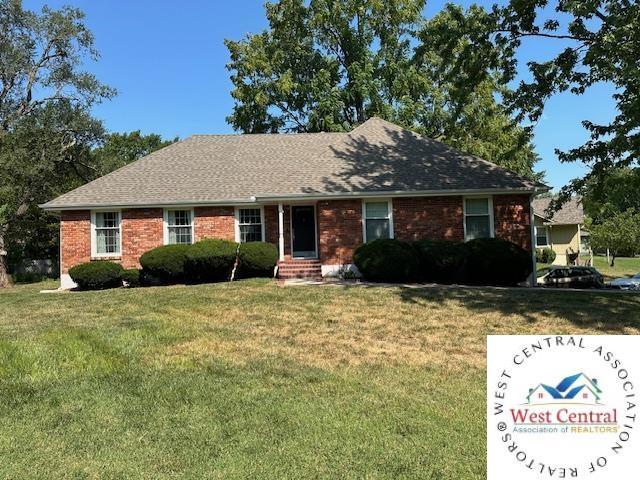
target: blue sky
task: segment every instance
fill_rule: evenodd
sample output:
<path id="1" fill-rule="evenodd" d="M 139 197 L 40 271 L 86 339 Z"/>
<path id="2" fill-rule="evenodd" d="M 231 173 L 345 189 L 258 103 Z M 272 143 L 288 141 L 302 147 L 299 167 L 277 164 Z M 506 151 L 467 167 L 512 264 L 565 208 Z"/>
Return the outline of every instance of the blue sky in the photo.
<path id="1" fill-rule="evenodd" d="M 231 111 L 233 103 L 230 95 L 231 85 L 225 65 L 229 58 L 223 42 L 225 38 L 238 39 L 249 33 L 258 32 L 266 26 L 262 0 L 209 1 L 205 0 L 174 1 L 164 0 L 111 0 L 107 1 L 85 0 L 48 1 L 24 0 L 25 7 L 39 10 L 45 3 L 55 8 L 65 4 L 80 7 L 86 14 L 86 22 L 95 35 L 96 46 L 101 55 L 100 61 L 87 66 L 100 80 L 118 89 L 118 97 L 95 108 L 95 113 L 111 131 L 141 130 L 145 133 L 157 132 L 168 138 L 179 136 L 183 138 L 195 133 L 227 133 L 233 131 L 224 119 Z M 581 120 L 608 121 L 614 113 L 610 87 L 603 86 L 590 91 L 587 96 L 576 97 L 569 94 L 553 97 L 535 129 L 536 149 L 542 159 L 536 168 L 546 171 L 546 182 L 557 189 L 585 171 L 579 164 L 561 164 L 554 153 L 555 148 L 565 149 L 582 144 L 588 137 L 581 125 Z M 531 59 L 545 59 L 558 48 L 553 41 L 537 39 L 526 43 L 520 55 L 522 63 Z M 445 0 L 430 0 L 424 14 L 431 16 L 444 6 Z M 490 5 L 494 2 L 480 0 L 475 3 Z M 457 2 L 468 6 L 471 1 Z"/>

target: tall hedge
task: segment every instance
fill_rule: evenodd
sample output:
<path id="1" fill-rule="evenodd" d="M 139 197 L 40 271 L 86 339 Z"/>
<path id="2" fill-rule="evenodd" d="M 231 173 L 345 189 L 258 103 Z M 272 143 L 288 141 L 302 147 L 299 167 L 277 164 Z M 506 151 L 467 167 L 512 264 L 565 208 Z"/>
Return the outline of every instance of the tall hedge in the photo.
<path id="1" fill-rule="evenodd" d="M 414 242 L 414 247 L 417 252 L 419 260 L 419 278 L 423 281 L 441 283 L 464 283 L 464 268 L 468 252 L 464 243 L 444 240 L 437 240 L 425 239 Z"/>
<path id="2" fill-rule="evenodd" d="M 142 277 L 145 279 L 154 279 L 154 282 L 150 282 L 146 281 L 146 283 L 173 283 L 184 281 L 185 277 L 185 270 L 184 270 L 187 253 L 190 249 L 192 245 L 177 244 L 161 246 L 150 250 L 142 255 L 140 259 L 140 263 L 143 269 L 143 273 Z"/>
<path id="3" fill-rule="evenodd" d="M 69 269 L 69 274 L 73 281 L 77 284 L 79 289 L 84 290 L 94 290 L 118 287 L 122 286 L 123 267 L 119 264 L 108 261 L 94 261 L 77 265 Z"/>
<path id="4" fill-rule="evenodd" d="M 526 280 L 531 273 L 533 268 L 531 254 L 512 242 L 496 238 L 484 238 L 471 240 L 465 244 L 468 254 L 465 269 L 465 278 L 468 283 L 482 285 L 510 286 L 515 285 Z"/>
<path id="5" fill-rule="evenodd" d="M 408 282 L 418 280 L 418 258 L 416 250 L 408 243 L 393 239 L 378 239 L 359 246 L 354 253 L 354 262 L 360 272 L 366 280 L 381 282 Z"/>
<path id="6" fill-rule="evenodd" d="M 238 278 L 265 277 L 269 277 L 273 276 L 274 268 L 278 260 L 278 250 L 276 246 L 270 243 L 264 242 L 248 242 L 240 245 L 239 252 L 239 266 L 237 274 Z"/>
<path id="7" fill-rule="evenodd" d="M 219 239 L 205 239 L 190 246 L 186 253 L 184 270 L 187 281 L 192 282 L 206 282 L 225 281 L 229 280 L 236 259 L 238 244 L 230 241 Z"/>

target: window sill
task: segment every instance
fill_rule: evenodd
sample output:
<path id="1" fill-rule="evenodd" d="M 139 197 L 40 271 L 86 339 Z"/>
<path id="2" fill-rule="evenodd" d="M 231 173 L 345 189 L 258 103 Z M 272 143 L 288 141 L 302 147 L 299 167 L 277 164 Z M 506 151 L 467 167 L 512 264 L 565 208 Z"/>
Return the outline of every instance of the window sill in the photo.
<path id="1" fill-rule="evenodd" d="M 106 255 L 102 256 L 92 256 L 90 260 L 92 261 L 115 260 L 120 260 L 123 258 L 119 255 Z"/>

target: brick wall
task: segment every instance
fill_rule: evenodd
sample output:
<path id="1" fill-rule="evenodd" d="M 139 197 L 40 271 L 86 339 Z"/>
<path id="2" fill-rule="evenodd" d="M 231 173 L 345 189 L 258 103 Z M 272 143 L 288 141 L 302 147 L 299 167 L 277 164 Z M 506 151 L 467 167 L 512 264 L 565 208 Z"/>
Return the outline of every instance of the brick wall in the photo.
<path id="1" fill-rule="evenodd" d="M 511 241 L 519 245 L 526 250 L 531 250 L 531 221 L 529 195 L 497 195 L 493 196 L 495 237 Z"/>
<path id="2" fill-rule="evenodd" d="M 461 196 L 445 196 L 441 197 L 421 197 L 393 198 L 394 238 L 405 241 L 413 241 L 421 239 L 442 239 L 458 241 L 464 241 L 463 214 L 463 201 Z"/>
<path id="3" fill-rule="evenodd" d="M 321 201 L 317 204 L 318 232 L 320 232 L 319 241 L 320 259 L 323 264 L 331 265 L 351 263 L 354 251 L 363 242 L 362 223 L 362 206 L 361 199 L 355 200 L 343 200 Z"/>
<path id="4" fill-rule="evenodd" d="M 194 228 L 195 232 L 195 240 L 198 241 L 204 238 L 220 238 L 235 241 L 235 212 L 234 207 L 224 206 L 214 206 L 210 207 L 198 207 L 194 208 L 195 220 Z"/>
<path id="5" fill-rule="evenodd" d="M 394 198 L 393 203 L 394 227 L 395 238 L 410 241 L 422 238 L 438 238 L 463 241 L 463 216 L 462 197 L 452 197 Z M 362 203 L 360 199 L 319 201 L 316 208 L 319 237 L 318 241 L 320 261 L 327 265 L 351 263 L 354 251 L 362 242 Z M 117 259 L 126 268 L 138 266 L 139 258 L 145 251 L 163 244 L 163 210 L 159 208 L 144 209 L 130 209 L 122 211 L 122 256 Z M 531 249 L 529 195 L 495 195 L 493 199 L 495 232 L 497 237 L 510 240 L 528 250 Z M 91 254 L 90 238 L 91 232 L 89 211 L 67 211 L 61 213 L 61 272 L 66 274 L 71 266 L 89 261 Z M 233 207 L 195 207 L 195 241 L 205 238 L 216 238 L 235 239 L 235 213 Z M 278 217 L 277 206 L 264 206 L 266 240 L 278 246 Z M 284 230 L 285 252 L 289 256 L 291 251 L 290 218 L 290 208 L 285 206 Z"/>
<path id="6" fill-rule="evenodd" d="M 128 209 L 122 211 L 121 235 L 122 253 L 120 262 L 124 268 L 139 268 L 139 257 L 150 249 L 163 245 L 164 240 L 163 223 L 163 208 L 145 208 L 143 209 Z"/>
<path id="7" fill-rule="evenodd" d="M 278 247 L 279 243 L 278 216 L 278 205 L 270 205 L 264 207 L 265 227 L 265 241 L 272 243 Z M 290 216 L 290 206 L 286 205 L 284 207 L 284 229 L 285 257 L 290 256 L 291 248 Z"/>
<path id="8" fill-rule="evenodd" d="M 61 273 L 66 274 L 69 268 L 80 263 L 89 262 L 91 253 L 90 244 L 91 225 L 90 211 L 63 211 L 61 214 L 60 233 L 61 237 Z"/>

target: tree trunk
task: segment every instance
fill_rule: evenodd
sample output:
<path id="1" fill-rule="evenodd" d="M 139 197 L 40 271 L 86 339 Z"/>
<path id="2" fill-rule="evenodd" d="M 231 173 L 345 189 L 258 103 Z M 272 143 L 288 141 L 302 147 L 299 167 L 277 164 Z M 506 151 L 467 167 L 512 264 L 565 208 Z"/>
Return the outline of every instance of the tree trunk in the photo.
<path id="1" fill-rule="evenodd" d="M 4 233 L 0 231 L 0 288 L 6 287 L 10 284 L 9 280 L 8 269 L 6 258 L 7 258 L 7 253 L 5 249 L 4 237 Z"/>
<path id="2" fill-rule="evenodd" d="M 610 268 L 611 267 L 613 268 L 615 265 L 615 261 L 616 255 L 614 252 L 611 256 Z"/>

